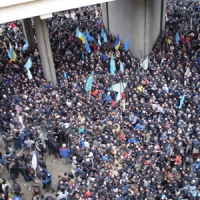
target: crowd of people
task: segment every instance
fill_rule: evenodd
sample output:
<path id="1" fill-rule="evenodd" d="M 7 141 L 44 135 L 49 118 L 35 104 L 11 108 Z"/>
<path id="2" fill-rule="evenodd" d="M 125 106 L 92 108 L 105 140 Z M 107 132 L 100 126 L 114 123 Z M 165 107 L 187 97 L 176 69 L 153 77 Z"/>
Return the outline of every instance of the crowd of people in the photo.
<path id="1" fill-rule="evenodd" d="M 8 184 L 0 169 L 0 200 L 18 200 L 23 198 L 20 184 L 16 180 L 20 173 L 24 178 L 24 182 L 32 182 L 32 200 L 85 200 L 113 200 L 164 200 L 168 199 L 179 200 L 183 199 L 194 200 L 200 199 L 200 56 L 200 6 L 198 2 L 181 0 L 166 0 L 166 26 L 148 57 L 148 68 L 144 70 L 141 59 L 132 57 L 130 52 L 125 50 L 122 43 L 117 51 L 113 46 L 115 39 L 106 29 L 108 43 L 101 38 L 101 47 L 97 41 L 103 27 L 101 8 L 96 5 L 75 10 L 75 17 L 66 17 L 65 12 L 55 13 L 51 19 L 47 19 L 47 23 L 58 84 L 54 85 L 45 80 L 38 47 L 30 47 L 22 52 L 22 48 L 25 43 L 21 21 L 2 24 L 0 30 L 0 102 L 1 134 L 5 147 L 5 153 L 0 154 L 1 169 L 6 168 L 13 185 Z M 52 155 L 56 158 L 62 158 L 65 164 L 71 164 L 71 172 L 62 174 L 59 178 L 57 188 L 51 188 L 52 176 L 45 162 L 45 156 Z M 87 28 L 90 34 L 95 40 L 89 43 L 92 52 L 88 53 L 80 39 L 76 37 L 77 26 L 83 34 Z M 112 84 L 127 83 L 120 95 L 120 101 L 116 101 L 117 93 L 111 90 Z M 16 61 L 11 63 L 6 51 L 10 43 L 13 47 L 17 55 Z M 30 69 L 33 78 L 29 80 L 24 66 L 29 56 L 33 63 Z M 94 79 L 91 91 L 86 92 L 85 88 L 86 82 L 92 72 Z M 116 67 L 115 75 L 110 75 L 110 60 L 113 53 Z M 34 154 L 37 154 L 38 167 L 35 173 L 32 161 Z M 125 71 L 120 71 L 120 62 L 124 65 Z M 41 180 L 42 188 L 38 183 L 37 179 Z M 44 195 L 42 189 L 46 190 Z"/>

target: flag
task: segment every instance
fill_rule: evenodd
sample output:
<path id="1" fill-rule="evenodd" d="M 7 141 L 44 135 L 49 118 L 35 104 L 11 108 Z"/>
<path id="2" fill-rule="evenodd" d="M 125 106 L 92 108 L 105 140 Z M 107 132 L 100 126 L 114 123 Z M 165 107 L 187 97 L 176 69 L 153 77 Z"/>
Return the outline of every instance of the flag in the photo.
<path id="1" fill-rule="evenodd" d="M 119 93 L 117 95 L 116 97 L 116 101 L 118 102 L 121 98 L 121 95 L 124 91 L 127 85 L 127 83 L 123 83 L 121 82 L 117 84 L 111 86 L 111 90 Z"/>
<path id="2" fill-rule="evenodd" d="M 115 42 L 113 46 L 111 47 L 114 47 L 117 51 L 120 45 L 120 38 L 118 34 Z"/>
<path id="3" fill-rule="evenodd" d="M 91 42 L 94 41 L 94 38 L 90 36 L 90 35 L 87 28 L 86 29 L 86 34 L 87 40 Z"/>
<path id="4" fill-rule="evenodd" d="M 86 42 L 86 37 L 83 33 L 79 31 L 79 30 L 77 26 L 76 33 L 76 37 L 80 39 L 81 39 L 82 43 L 85 44 Z"/>
<path id="5" fill-rule="evenodd" d="M 12 54 L 11 50 L 7 50 L 9 49 L 6 50 L 9 58 L 12 59 Z"/>
<path id="6" fill-rule="evenodd" d="M 124 46 L 125 51 L 128 51 L 130 44 L 130 36 L 128 36 L 126 40 L 126 42 Z"/>
<path id="7" fill-rule="evenodd" d="M 35 171 L 36 171 L 37 167 L 37 160 L 36 149 L 33 153 L 32 160 L 32 166 Z"/>
<path id="8" fill-rule="evenodd" d="M 65 71 L 64 71 L 63 75 L 64 79 L 68 80 L 68 77 Z"/>
<path id="9" fill-rule="evenodd" d="M 87 93 L 92 87 L 93 79 L 93 75 L 92 73 L 88 79 L 87 78 L 85 89 Z"/>
<path id="10" fill-rule="evenodd" d="M 110 61 L 110 74 L 114 76 L 115 76 L 115 72 L 116 70 L 114 58 L 113 53 Z"/>
<path id="11" fill-rule="evenodd" d="M 142 66 L 143 69 L 146 70 L 148 69 L 148 66 L 149 60 L 147 55 L 147 58 L 143 61 Z"/>
<path id="12" fill-rule="evenodd" d="M 134 128 L 134 129 L 138 129 L 143 130 L 143 125 L 139 124 L 137 124 Z"/>
<path id="13" fill-rule="evenodd" d="M 82 51 L 82 60 L 85 60 L 84 53 Z"/>
<path id="14" fill-rule="evenodd" d="M 104 42 L 105 43 L 109 42 L 108 41 L 106 32 L 104 32 L 104 38 L 103 36 Z"/>
<path id="15" fill-rule="evenodd" d="M 80 33 L 78 26 L 76 29 L 76 36 L 78 39 L 79 35 L 79 31 Z"/>
<path id="16" fill-rule="evenodd" d="M 88 53 L 91 53 L 91 50 L 87 41 L 86 41 L 85 45 L 85 49 L 86 49 Z"/>
<path id="17" fill-rule="evenodd" d="M 98 36 L 98 45 L 101 46 L 101 41 L 99 35 Z"/>
<path id="18" fill-rule="evenodd" d="M 15 62 L 17 57 L 17 55 L 14 50 L 13 47 L 11 53 L 12 58 L 9 60 Z"/>
<path id="19" fill-rule="evenodd" d="M 176 43 L 178 43 L 180 39 L 179 35 L 179 31 L 177 31 L 175 37 Z"/>
<path id="20" fill-rule="evenodd" d="M 29 69 L 27 71 L 28 78 L 31 80 L 33 78 L 31 73 Z"/>
<path id="21" fill-rule="evenodd" d="M 10 61 L 14 61 L 12 62 L 16 61 L 17 55 L 14 50 L 12 46 L 10 44 L 10 49 L 8 50 L 9 49 L 6 50 L 9 58 L 10 58 Z"/>
<path id="22" fill-rule="evenodd" d="M 32 65 L 32 60 L 31 62 L 30 56 L 29 58 L 24 66 L 25 66 L 26 70 L 29 70 L 30 69 Z"/>
<path id="23" fill-rule="evenodd" d="M 123 74 L 124 72 L 124 66 L 122 62 L 120 62 L 120 70 Z"/>
<path id="24" fill-rule="evenodd" d="M 180 102 L 179 109 L 183 108 L 182 107 L 182 105 L 185 99 L 186 92 L 183 93 L 185 94 L 183 94 L 181 99 Z"/>
<path id="25" fill-rule="evenodd" d="M 85 44 L 86 44 L 87 40 L 86 41 L 86 36 L 81 32 L 79 32 L 79 37 L 77 38 L 81 39 L 82 43 Z"/>
<path id="26" fill-rule="evenodd" d="M 108 93 L 103 100 L 104 101 L 111 101 L 112 99 L 110 95 L 110 92 L 108 92 Z"/>
<path id="27" fill-rule="evenodd" d="M 79 133 L 84 133 L 85 127 L 79 127 L 78 129 Z"/>
<path id="28" fill-rule="evenodd" d="M 23 51 L 26 51 L 29 46 L 28 42 L 25 40 L 25 43 L 22 48 Z"/>
<path id="29" fill-rule="evenodd" d="M 104 38 L 104 32 L 105 34 L 104 28 L 101 28 L 101 37 Z"/>

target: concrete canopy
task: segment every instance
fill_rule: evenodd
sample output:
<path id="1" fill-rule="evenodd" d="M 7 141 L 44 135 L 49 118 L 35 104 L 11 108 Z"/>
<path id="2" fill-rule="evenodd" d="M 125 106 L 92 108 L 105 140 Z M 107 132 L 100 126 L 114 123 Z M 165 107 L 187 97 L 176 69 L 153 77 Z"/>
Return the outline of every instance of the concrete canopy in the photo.
<path id="1" fill-rule="evenodd" d="M 114 1 L 112 0 L 5 0 L 7 1 L 1 0 L 0 3 L 0 23 L 10 22 L 12 21 L 19 20 L 27 18 L 31 18 L 36 16 L 40 16 L 42 18 L 43 15 L 51 14 L 52 13 L 71 9 L 100 3 Z"/>

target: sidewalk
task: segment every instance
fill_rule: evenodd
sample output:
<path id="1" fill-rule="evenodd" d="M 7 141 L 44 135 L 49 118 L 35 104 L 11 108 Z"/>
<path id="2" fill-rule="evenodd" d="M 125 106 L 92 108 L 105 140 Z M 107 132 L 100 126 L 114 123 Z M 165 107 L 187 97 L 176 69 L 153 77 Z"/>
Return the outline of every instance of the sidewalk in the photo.
<path id="1" fill-rule="evenodd" d="M 50 156 L 47 155 L 46 161 L 47 169 L 52 175 L 52 186 L 56 191 L 58 180 L 59 180 L 58 176 L 65 172 L 69 173 L 71 170 L 71 166 L 70 164 L 64 165 L 62 159 L 57 159 L 56 161 L 52 155 Z M 33 189 L 30 183 L 26 183 L 20 173 L 17 179 L 16 178 L 17 183 L 18 183 L 21 185 L 22 193 L 25 193 L 20 197 L 24 200 L 31 200 L 31 197 Z M 4 166 L 4 176 L 5 178 L 10 184 L 12 187 L 12 181 L 10 180 L 8 180 L 8 172 L 6 168 Z M 1 140 L 0 142 L 0 150 L 4 156 L 5 151 L 4 148 L 4 144 Z M 43 190 L 42 189 L 42 183 L 40 183 L 41 189 L 43 194 L 48 194 Z M 28 151 L 23 152 L 26 154 L 27 152 Z M 30 190 L 27 189 L 31 188 L 30 189 Z M 37 180 L 39 180 L 38 178 Z"/>

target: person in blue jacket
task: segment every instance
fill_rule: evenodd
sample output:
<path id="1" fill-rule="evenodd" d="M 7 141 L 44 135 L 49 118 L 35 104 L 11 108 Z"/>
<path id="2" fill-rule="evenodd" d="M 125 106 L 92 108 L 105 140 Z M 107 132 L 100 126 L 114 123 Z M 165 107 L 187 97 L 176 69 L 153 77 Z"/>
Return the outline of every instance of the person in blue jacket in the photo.
<path id="1" fill-rule="evenodd" d="M 60 155 L 63 159 L 64 164 L 68 163 L 67 162 L 67 158 L 71 157 L 70 156 L 70 152 L 71 153 L 70 149 L 66 148 L 66 144 L 63 144 L 61 148 L 59 149 Z"/>
<path id="2" fill-rule="evenodd" d="M 52 180 L 52 175 L 49 173 L 50 172 L 45 169 L 43 169 L 43 171 L 45 174 L 45 179 L 43 179 L 41 180 L 44 185 L 45 183 L 46 187 L 46 192 L 50 190 L 53 192 L 54 192 L 56 191 L 52 188 L 51 184 Z"/>

